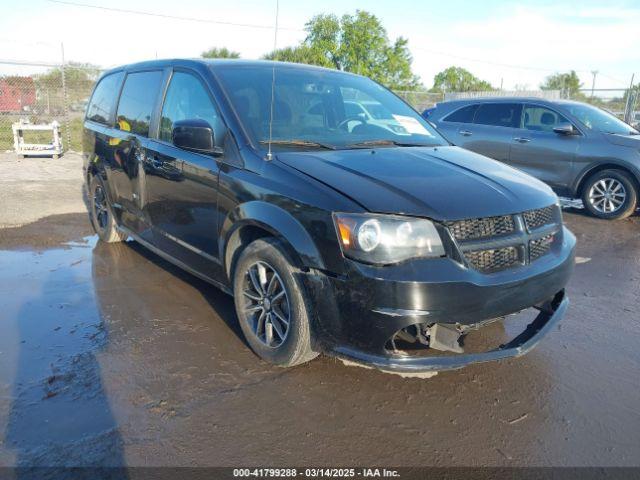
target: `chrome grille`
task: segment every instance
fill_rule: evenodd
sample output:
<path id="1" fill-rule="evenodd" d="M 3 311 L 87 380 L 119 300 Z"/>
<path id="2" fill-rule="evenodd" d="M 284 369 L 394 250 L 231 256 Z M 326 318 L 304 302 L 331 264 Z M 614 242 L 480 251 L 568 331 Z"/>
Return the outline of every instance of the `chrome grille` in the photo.
<path id="1" fill-rule="evenodd" d="M 528 230 L 530 231 L 556 222 L 556 218 L 557 206 L 551 204 L 551 206 L 535 210 L 531 210 L 523 213 L 522 215 Z"/>
<path id="2" fill-rule="evenodd" d="M 550 234 L 538 239 L 530 241 L 529 247 L 530 253 L 530 261 L 532 262 L 537 259 L 549 252 L 554 239 L 554 235 Z"/>
<path id="3" fill-rule="evenodd" d="M 470 265 L 475 269 L 484 273 L 488 273 L 506 269 L 517 265 L 521 263 L 518 257 L 518 251 L 516 247 L 510 246 L 508 247 L 485 250 L 478 250 L 465 252 L 465 256 Z"/>
<path id="4" fill-rule="evenodd" d="M 459 241 L 495 237 L 506 235 L 514 232 L 515 228 L 513 217 L 509 215 L 505 216 L 499 216 L 448 222 L 446 224 L 454 238 Z"/>

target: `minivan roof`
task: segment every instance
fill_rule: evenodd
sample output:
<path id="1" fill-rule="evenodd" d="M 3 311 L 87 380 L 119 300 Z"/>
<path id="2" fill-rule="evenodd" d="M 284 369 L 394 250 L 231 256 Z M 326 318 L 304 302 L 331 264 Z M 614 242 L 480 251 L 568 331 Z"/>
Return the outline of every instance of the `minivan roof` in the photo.
<path id="1" fill-rule="evenodd" d="M 128 64 L 112 68 L 104 72 L 106 74 L 118 71 L 125 71 L 145 69 L 160 68 L 175 66 L 198 66 L 213 67 L 213 70 L 229 67 L 271 67 L 275 65 L 279 67 L 285 67 L 303 70 L 321 70 L 352 75 L 354 75 L 347 72 L 311 65 L 287 62 L 264 60 L 226 59 L 179 58 L 167 59 L 152 60 Z"/>

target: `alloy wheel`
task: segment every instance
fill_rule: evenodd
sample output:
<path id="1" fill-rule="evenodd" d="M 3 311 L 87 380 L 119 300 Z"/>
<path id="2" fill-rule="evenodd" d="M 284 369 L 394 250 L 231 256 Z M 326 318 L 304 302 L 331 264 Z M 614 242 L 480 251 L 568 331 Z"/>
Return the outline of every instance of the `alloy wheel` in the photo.
<path id="1" fill-rule="evenodd" d="M 99 228 L 103 230 L 107 227 L 108 223 L 108 212 L 107 201 L 105 193 L 101 185 L 97 185 L 94 191 L 93 200 L 93 206 L 95 218 Z"/>
<path id="2" fill-rule="evenodd" d="M 601 213 L 608 214 L 614 213 L 620 209 L 626 200 L 627 194 L 625 187 L 620 181 L 614 178 L 602 178 L 592 185 L 589 191 L 589 201 L 595 210 Z"/>
<path id="3" fill-rule="evenodd" d="M 263 261 L 258 261 L 249 266 L 244 275 L 243 289 L 244 303 L 243 312 L 256 338 L 264 345 L 271 348 L 278 348 L 285 340 L 289 330 L 291 313 L 289 301 L 285 285 L 275 269 Z"/>

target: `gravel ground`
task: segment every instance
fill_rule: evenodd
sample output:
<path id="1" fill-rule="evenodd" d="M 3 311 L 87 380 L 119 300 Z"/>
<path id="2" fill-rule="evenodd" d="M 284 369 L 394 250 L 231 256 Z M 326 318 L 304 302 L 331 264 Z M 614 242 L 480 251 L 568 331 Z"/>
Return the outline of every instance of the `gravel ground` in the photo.
<path id="1" fill-rule="evenodd" d="M 58 159 L 47 157 L 28 157 L 24 159 L 13 153 L 0 153 L 0 206 L 0 228 L 24 225 L 50 215 L 82 212 L 86 211 L 83 199 L 82 158 L 80 154 L 69 152 Z"/>
<path id="2" fill-rule="evenodd" d="M 426 379 L 410 379 L 345 365 L 325 356 L 289 371 L 272 367 L 256 358 L 243 341 L 230 297 L 176 268 L 132 242 L 109 245 L 97 243 L 90 230 L 86 213 L 51 215 L 25 226 L 0 231 L 0 465 L 81 465 L 208 466 L 267 465 L 544 466 L 640 466 L 640 351 L 638 347 L 640 284 L 640 217 L 618 222 L 602 222 L 572 209 L 565 211 L 566 222 L 578 237 L 578 265 L 567 290 L 572 303 L 559 328 L 548 335 L 535 350 L 522 358 L 474 366 Z M 513 326 L 506 321 L 503 333 L 512 334 Z M 80 188 L 69 174 L 72 187 L 78 196 Z M 69 203 L 80 210 L 81 199 Z"/>

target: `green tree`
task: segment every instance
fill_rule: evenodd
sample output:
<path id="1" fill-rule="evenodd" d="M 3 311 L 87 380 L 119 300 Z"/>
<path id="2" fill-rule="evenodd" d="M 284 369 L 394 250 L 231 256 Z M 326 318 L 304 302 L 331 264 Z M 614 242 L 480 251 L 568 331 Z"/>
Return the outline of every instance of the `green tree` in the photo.
<path id="1" fill-rule="evenodd" d="M 287 62 L 308 64 L 325 66 L 323 57 L 316 51 L 305 45 L 301 45 L 293 47 L 286 47 L 266 54 L 263 58 L 269 60 L 273 60 Z"/>
<path id="2" fill-rule="evenodd" d="M 232 51 L 224 47 L 220 48 L 216 47 L 213 47 L 208 50 L 201 53 L 201 58 L 207 58 L 211 59 L 216 58 L 226 58 L 235 59 L 240 58 L 240 54 L 238 52 Z"/>
<path id="3" fill-rule="evenodd" d="M 489 82 L 480 79 L 464 68 L 452 66 L 436 74 L 434 78 L 434 84 L 430 91 L 435 92 L 457 92 L 480 91 L 485 91 L 496 90 Z"/>
<path id="4" fill-rule="evenodd" d="M 407 46 L 408 41 L 401 36 L 391 43 L 385 29 L 378 18 L 365 11 L 357 10 L 354 15 L 345 15 L 340 18 L 334 15 L 316 15 L 304 26 L 308 36 L 299 46 L 280 49 L 265 55 L 266 59 L 289 61 L 311 64 L 342 70 L 367 76 L 393 89 L 408 90 L 416 89 L 421 86 L 419 77 L 413 74 L 411 68 L 412 58 Z"/>
<path id="5" fill-rule="evenodd" d="M 68 106 L 76 108 L 81 108 L 80 103 L 88 99 L 95 83 L 100 74 L 100 69 L 96 66 L 91 64 L 70 62 L 69 64 L 65 65 L 64 74 Z M 36 87 L 39 110 L 53 113 L 64 111 L 64 104 L 62 84 L 62 71 L 61 67 L 55 67 L 48 70 L 46 73 L 33 76 Z"/>
<path id="6" fill-rule="evenodd" d="M 569 73 L 556 73 L 547 77 L 540 87 L 543 90 L 560 90 L 565 94 L 572 98 L 576 98 L 583 97 L 579 90 L 583 85 L 575 71 L 571 70 Z"/>

